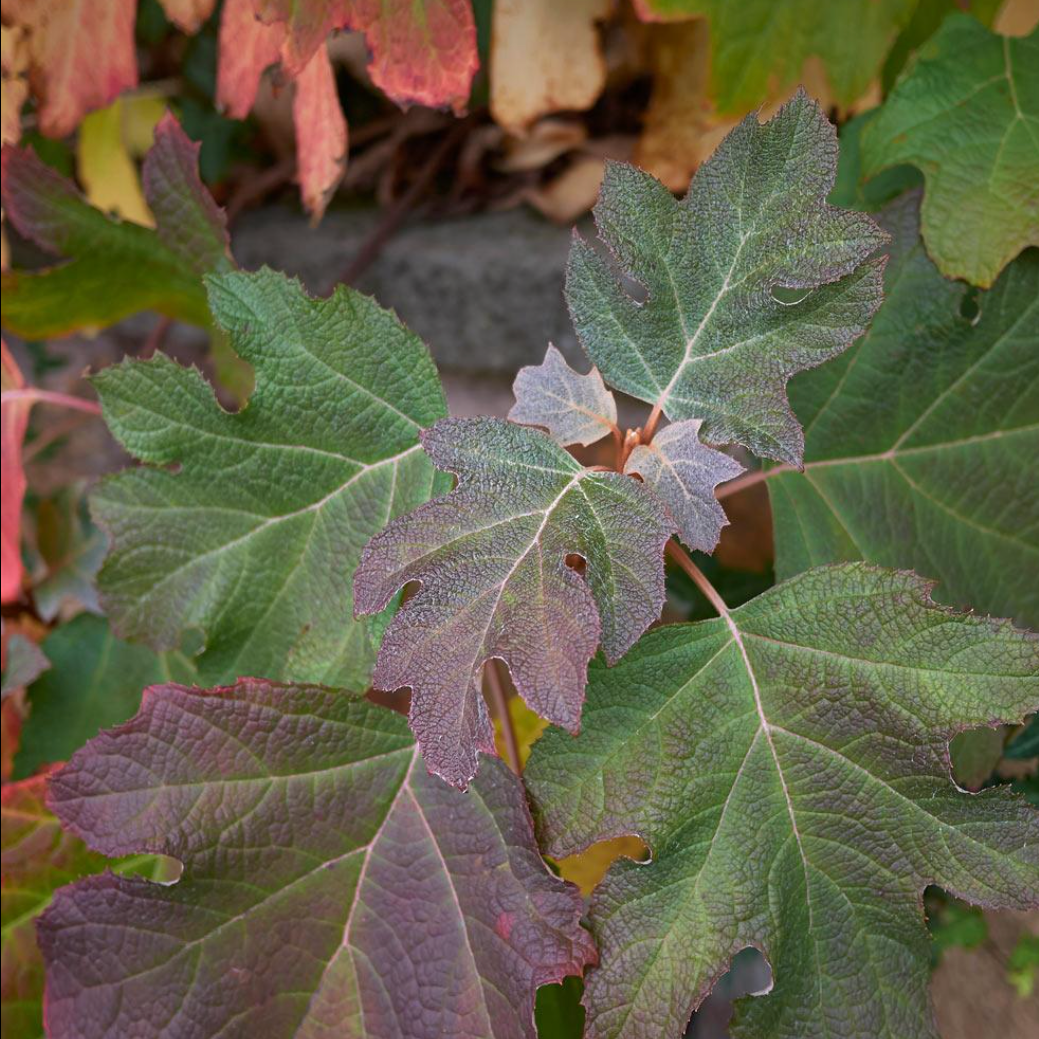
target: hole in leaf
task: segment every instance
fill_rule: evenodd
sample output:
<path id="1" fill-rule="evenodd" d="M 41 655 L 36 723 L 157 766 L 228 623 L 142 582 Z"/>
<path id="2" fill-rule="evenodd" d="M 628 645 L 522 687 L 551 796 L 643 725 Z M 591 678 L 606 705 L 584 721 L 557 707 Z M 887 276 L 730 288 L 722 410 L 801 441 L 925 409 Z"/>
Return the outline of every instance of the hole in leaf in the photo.
<path id="1" fill-rule="evenodd" d="M 740 950 L 732 960 L 729 971 L 720 978 L 705 1001 L 692 1017 L 686 1033 L 686 1039 L 715 1039 L 728 1034 L 728 1025 L 732 1015 L 734 1002 L 742 997 L 763 995 L 771 990 L 773 981 L 770 967 L 764 956 L 756 949 L 750 947 Z"/>
<path id="2" fill-rule="evenodd" d="M 574 553 L 568 553 L 565 558 L 565 565 L 579 574 L 583 575 L 586 570 L 586 560 L 580 554 Z"/>
<path id="3" fill-rule="evenodd" d="M 811 294 L 811 290 L 803 288 L 791 287 L 780 285 L 776 285 L 771 288 L 770 293 L 773 300 L 778 303 L 785 306 L 791 306 L 796 305 L 802 302 Z"/>
<path id="4" fill-rule="evenodd" d="M 976 287 L 970 286 L 962 298 L 960 306 L 960 315 L 967 320 L 973 325 L 976 324 L 980 317 L 979 291 Z"/>

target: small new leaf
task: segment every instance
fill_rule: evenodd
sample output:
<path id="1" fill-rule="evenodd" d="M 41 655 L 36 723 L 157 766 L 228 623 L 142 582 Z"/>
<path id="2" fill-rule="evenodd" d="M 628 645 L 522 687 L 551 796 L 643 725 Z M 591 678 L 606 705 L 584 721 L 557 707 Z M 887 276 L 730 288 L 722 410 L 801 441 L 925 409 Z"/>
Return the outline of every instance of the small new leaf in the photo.
<path id="1" fill-rule="evenodd" d="M 1025 38 L 1004 37 L 989 31 L 973 17 L 959 13 L 950 15 L 924 47 L 862 134 L 863 172 L 869 176 L 906 162 L 918 166 L 926 178 L 921 227 L 928 251 L 944 275 L 990 287 L 1005 265 L 1027 246 L 1039 243 L 1039 27 Z"/>
<path id="2" fill-rule="evenodd" d="M 588 1036 L 665 1039 L 682 1035 L 689 1017 L 738 950 L 755 945 L 769 958 L 775 983 L 768 995 L 743 1004 L 734 1033 L 742 1039 L 814 1039 L 841 1034 L 887 1039 L 936 1039 L 927 996 L 930 945 L 921 910 L 921 891 L 931 883 L 976 903 L 1022 910 L 1039 905 L 1039 813 L 1003 788 L 967 795 L 950 781 L 948 743 L 957 730 L 1019 719 L 1039 703 L 1039 637 L 993 619 L 954 613 L 931 602 L 928 584 L 914 575 L 849 564 L 809 571 L 716 620 L 655 629 L 612 670 L 593 664 L 581 740 L 549 730 L 535 746 L 526 774 L 550 855 L 562 856 L 600 840 L 635 832 L 651 846 L 652 862 L 615 865 L 593 896 L 590 919 L 603 962 L 587 979 Z"/>
<path id="3" fill-rule="evenodd" d="M 386 632 L 373 679 L 380 689 L 412 688 L 411 723 L 430 770 L 462 788 L 476 772 L 476 748 L 491 750 L 494 736 L 480 695 L 480 667 L 493 656 L 506 661 L 518 690 L 534 712 L 574 732 L 578 728 L 589 660 L 601 641 L 609 660 L 617 660 L 659 615 L 664 595 L 662 548 L 675 529 L 662 503 L 646 487 L 622 474 L 587 470 L 543 432 L 495 419 L 442 420 L 421 436 L 433 464 L 460 477 L 457 489 L 393 523 L 366 546 L 355 579 L 355 609 L 362 614 L 381 610 L 404 584 L 417 580 L 423 587 L 403 605 Z M 583 576 L 566 564 L 568 554 L 579 554 L 586 562 Z"/>
<path id="4" fill-rule="evenodd" d="M 30 150 L 7 146 L 2 150 L 4 212 L 18 230 L 46 251 L 70 258 L 65 263 L 39 271 L 3 270 L 0 312 L 4 325 L 25 338 L 41 339 L 68 334 L 84 327 L 105 327 L 141 310 L 153 309 L 171 317 L 206 327 L 210 322 L 201 273 L 231 268 L 225 218 L 199 180 L 197 169 L 199 145 L 191 141 L 169 114 L 156 126 L 155 143 L 144 160 L 142 175 L 145 198 L 157 221 L 155 230 L 115 219 L 90 206 L 72 182 L 42 163 Z"/>
<path id="5" fill-rule="evenodd" d="M 534 989 L 580 971 L 596 957 L 589 935 L 578 925 L 583 903 L 576 889 L 552 876 L 538 855 L 522 785 L 499 760 L 487 762 L 472 790 L 462 794 L 427 774 L 403 717 L 342 691 L 244 680 L 232 687 L 203 691 L 170 685 L 149 689 L 136 719 L 89 742 L 51 782 L 51 803 L 65 826 L 105 853 L 147 850 L 175 856 L 184 863 L 182 880 L 160 885 L 105 874 L 61 890 L 37 927 L 48 972 L 46 1011 L 50 1034 L 71 1039 L 132 1035 L 145 1039 L 215 1036 L 270 1039 L 480 1036 L 489 1039 L 534 1039 Z"/>
<path id="6" fill-rule="evenodd" d="M 869 215 L 833 209 L 825 200 L 836 176 L 836 133 L 816 104 L 801 92 L 763 126 L 752 113 L 730 133 L 696 175 L 685 198 L 679 203 L 661 183 L 631 166 L 608 165 L 595 215 L 599 233 L 622 270 L 649 293 L 644 303 L 632 297 L 607 259 L 575 235 L 568 269 L 567 297 L 577 331 L 590 357 L 610 384 L 654 405 L 672 420 L 702 418 L 704 438 L 717 443 L 740 442 L 758 454 L 799 465 L 803 450 L 803 433 L 787 402 L 785 387 L 791 375 L 841 353 L 865 328 L 881 300 L 882 259 L 866 260 L 886 238 Z M 782 302 L 772 294 L 779 289 L 804 290 L 797 302 Z"/>
<path id="7" fill-rule="evenodd" d="M 728 523 L 723 507 L 716 500 L 714 490 L 718 484 L 734 478 L 743 472 L 743 466 L 729 455 L 704 445 L 699 438 L 700 421 L 684 420 L 667 426 L 656 434 L 650 443 L 636 446 L 628 457 L 624 471 L 629 474 L 638 473 L 646 484 L 653 488 L 668 508 L 678 527 L 681 538 L 690 547 L 709 554 L 717 546 L 722 527 Z"/>
<path id="8" fill-rule="evenodd" d="M 255 273 L 229 273 L 208 279 L 213 317 L 229 333 L 234 350 L 255 368 L 257 386 L 246 408 L 233 415 L 222 410 L 198 370 L 182 368 L 164 356 L 110 366 L 94 378 L 107 422 L 116 437 L 143 465 L 105 480 L 91 498 L 95 518 L 114 542 L 99 579 L 102 599 L 117 635 L 146 641 L 158 650 L 177 649 L 191 628 L 201 632 L 206 648 L 197 665 L 203 682 L 220 681 L 248 673 L 364 689 L 370 676 L 378 627 L 351 619 L 352 575 L 364 543 L 390 519 L 428 499 L 435 475 L 418 442 L 418 431 L 444 414 L 446 406 L 433 363 L 422 342 L 370 298 L 343 287 L 323 301 L 307 297 L 298 282 L 266 269 Z"/>
<path id="9" fill-rule="evenodd" d="M 558 350 L 550 343 L 543 363 L 539 366 L 528 366 L 521 369 L 515 379 L 513 389 L 516 401 L 507 417 L 514 422 L 545 427 L 558 442 L 565 446 L 576 444 L 587 446 L 609 434 L 617 422 L 616 402 L 595 367 L 585 376 L 571 368 Z"/>

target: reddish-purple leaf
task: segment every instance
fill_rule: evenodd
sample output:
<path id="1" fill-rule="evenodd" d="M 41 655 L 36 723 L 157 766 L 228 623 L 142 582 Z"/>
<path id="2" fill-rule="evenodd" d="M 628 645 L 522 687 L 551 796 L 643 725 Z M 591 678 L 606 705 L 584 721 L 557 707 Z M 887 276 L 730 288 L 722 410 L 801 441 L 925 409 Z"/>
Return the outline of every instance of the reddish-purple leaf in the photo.
<path id="1" fill-rule="evenodd" d="M 644 485 L 620 474 L 587 470 L 545 433 L 495 419 L 442 420 L 421 436 L 433 464 L 460 477 L 458 489 L 397 520 L 368 543 L 355 577 L 355 609 L 361 614 L 380 611 L 404 584 L 417 580 L 423 586 L 400 610 L 385 635 L 373 679 L 380 689 L 412 688 L 411 722 L 429 768 L 455 785 L 464 786 L 476 770 L 476 747 L 490 747 L 491 731 L 479 693 L 480 668 L 492 656 L 505 660 L 523 700 L 541 716 L 572 731 L 578 730 L 588 662 L 601 641 L 608 660 L 617 660 L 659 615 L 664 595 L 662 549 L 675 528 L 658 498 Z M 566 564 L 569 553 L 585 559 L 583 576 Z"/>
<path id="2" fill-rule="evenodd" d="M 137 1039 L 235 1039 L 485 1036 L 500 1039 L 534 1039 L 533 1000 L 536 987 L 580 971 L 595 958 L 594 946 L 578 922 L 582 906 L 577 890 L 552 876 L 538 855 L 521 783 L 499 761 L 490 761 L 471 790 L 463 794 L 428 776 L 401 716 L 341 691 L 244 680 L 233 687 L 204 691 L 169 685 L 147 690 L 137 718 L 90 741 L 51 782 L 51 804 L 65 825 L 101 851 L 148 850 L 174 855 L 185 864 L 181 881 L 165 886 L 107 875 L 88 879 L 59 892 L 37 928 L 48 971 L 46 1010 L 51 1039 L 133 1036 Z"/>

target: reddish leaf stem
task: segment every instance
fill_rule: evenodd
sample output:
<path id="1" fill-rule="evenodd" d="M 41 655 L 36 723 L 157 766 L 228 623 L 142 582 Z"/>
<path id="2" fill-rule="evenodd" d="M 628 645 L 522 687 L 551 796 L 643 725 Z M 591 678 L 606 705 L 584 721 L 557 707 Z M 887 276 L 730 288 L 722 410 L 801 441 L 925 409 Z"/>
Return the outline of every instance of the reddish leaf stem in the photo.
<path id="1" fill-rule="evenodd" d="M 22 400 L 32 403 L 43 403 L 67 407 L 97 415 L 101 415 L 101 408 L 97 402 L 88 400 L 63 393 L 44 390 L 32 387 L 4 390 L 0 396 L 0 402 L 4 403 L 17 400 Z"/>
<path id="2" fill-rule="evenodd" d="M 500 662 L 494 658 L 486 662 L 485 668 L 492 705 L 501 725 L 509 764 L 511 769 L 518 775 L 521 771 L 521 763 L 519 747 L 508 704 L 508 700 L 498 667 Z"/>
<path id="3" fill-rule="evenodd" d="M 665 549 L 666 553 L 694 582 L 721 617 L 729 617 L 729 611 L 722 597 L 695 563 L 686 551 L 682 548 L 678 542 L 673 539 L 667 543 Z"/>
<path id="4" fill-rule="evenodd" d="M 716 492 L 716 498 L 720 500 L 737 493 L 749 487 L 764 481 L 774 474 L 787 471 L 795 471 L 795 467 L 787 465 L 781 465 L 768 470 L 762 469 L 743 475 L 722 485 Z"/>

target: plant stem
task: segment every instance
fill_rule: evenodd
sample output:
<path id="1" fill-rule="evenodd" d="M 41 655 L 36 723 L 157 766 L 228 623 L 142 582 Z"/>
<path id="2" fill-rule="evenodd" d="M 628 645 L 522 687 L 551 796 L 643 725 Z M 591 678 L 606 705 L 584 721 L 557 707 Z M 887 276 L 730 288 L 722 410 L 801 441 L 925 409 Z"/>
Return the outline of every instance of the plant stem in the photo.
<path id="1" fill-rule="evenodd" d="M 510 712 L 508 708 L 508 700 L 498 667 L 500 663 L 495 659 L 489 659 L 485 668 L 491 700 L 502 729 L 509 765 L 516 775 L 521 773 L 520 752 Z"/>
<path id="2" fill-rule="evenodd" d="M 98 415 L 102 414 L 100 406 L 97 402 L 58 392 L 43 390 L 31 387 L 3 391 L 0 400 L 4 403 L 21 400 L 31 403 L 44 403 L 67 407 Z"/>
<path id="3" fill-rule="evenodd" d="M 662 414 L 662 409 L 659 403 L 654 405 L 644 428 L 640 439 L 643 444 L 649 443 L 655 434 L 658 425 Z"/>
<path id="4" fill-rule="evenodd" d="M 729 611 L 722 597 L 679 543 L 672 539 L 667 544 L 665 548 L 666 553 L 694 582 L 722 618 L 729 618 Z"/>

